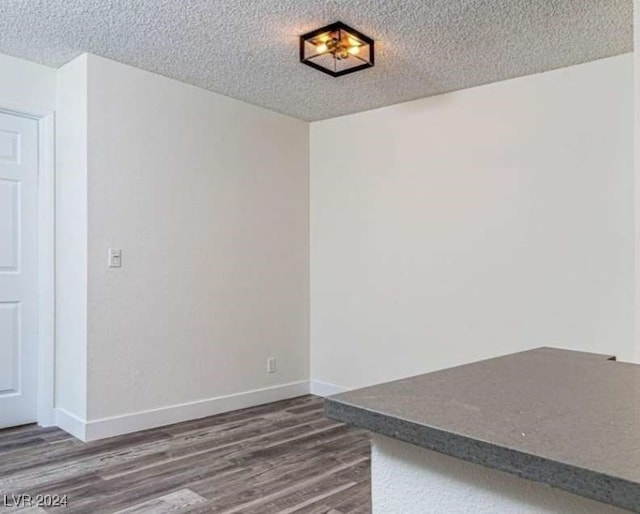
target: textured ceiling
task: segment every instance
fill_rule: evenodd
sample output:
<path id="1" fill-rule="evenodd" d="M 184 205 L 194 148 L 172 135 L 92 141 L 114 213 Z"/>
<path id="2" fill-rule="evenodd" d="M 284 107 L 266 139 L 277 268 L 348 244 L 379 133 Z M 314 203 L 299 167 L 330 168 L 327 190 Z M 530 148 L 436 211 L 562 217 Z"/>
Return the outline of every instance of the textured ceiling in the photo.
<path id="1" fill-rule="evenodd" d="M 1 0 L 0 5 L 0 52 L 57 67 L 86 51 L 186 82 L 223 94 L 307 120 L 317 120 L 565 66 L 632 51 L 632 0 L 121 0 Z M 298 35 L 339 19 L 376 39 L 376 67 L 335 79 L 298 62 Z"/>

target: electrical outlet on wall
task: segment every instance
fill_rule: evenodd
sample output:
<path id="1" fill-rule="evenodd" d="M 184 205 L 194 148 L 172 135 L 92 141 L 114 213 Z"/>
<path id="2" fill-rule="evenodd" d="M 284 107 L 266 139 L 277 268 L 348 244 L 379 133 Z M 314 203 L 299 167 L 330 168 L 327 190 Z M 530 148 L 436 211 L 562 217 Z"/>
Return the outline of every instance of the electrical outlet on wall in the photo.
<path id="1" fill-rule="evenodd" d="M 266 365 L 266 369 L 267 373 L 276 373 L 277 369 L 276 362 L 276 358 L 274 357 L 268 357 L 267 360 Z"/>

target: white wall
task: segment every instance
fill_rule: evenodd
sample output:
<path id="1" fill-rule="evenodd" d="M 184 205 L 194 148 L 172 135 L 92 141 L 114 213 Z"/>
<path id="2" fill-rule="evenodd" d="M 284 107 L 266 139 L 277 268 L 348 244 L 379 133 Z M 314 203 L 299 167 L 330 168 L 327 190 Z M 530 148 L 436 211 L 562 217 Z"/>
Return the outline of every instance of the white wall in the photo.
<path id="1" fill-rule="evenodd" d="M 542 345 L 616 354 L 625 361 L 634 357 L 634 307 L 633 56 L 628 54 L 599 61 L 311 124 L 311 379 L 345 387 L 362 386 Z"/>
<path id="2" fill-rule="evenodd" d="M 522 479 L 512 475 L 382 436 L 374 435 L 372 447 L 372 500 L 373 514 L 401 513 L 406 514 L 440 513 L 509 514 L 624 514 L 628 511 L 579 496 L 536 482 Z"/>
<path id="3" fill-rule="evenodd" d="M 633 215 L 631 54 L 578 66 L 312 124 L 312 378 L 350 388 L 543 344 L 617 353 L 622 359 L 633 359 Z M 308 373 L 308 135 L 305 123 L 158 76 L 92 56 L 83 56 L 57 72 L 49 68 L 0 55 L 0 106 L 57 110 L 57 307 L 56 406 L 83 422 L 305 381 Z M 105 267 L 108 246 L 124 249 L 124 268 L 111 271 Z M 278 357 L 279 373 L 267 376 L 263 362 L 268 354 Z"/>
<path id="4" fill-rule="evenodd" d="M 27 111 L 35 113 L 50 111 L 54 110 L 56 103 L 56 70 L 51 68 L 5 55 L 0 53 L 0 108 L 15 110 L 21 112 Z"/>
<path id="5" fill-rule="evenodd" d="M 87 196 L 87 56 L 84 55 L 59 69 L 57 78 L 56 147 L 56 308 L 55 406 L 60 414 L 58 422 L 68 429 L 69 418 L 85 419 L 87 409 Z"/>
<path id="6" fill-rule="evenodd" d="M 88 56 L 88 421 L 293 383 L 306 387 L 308 376 L 308 123 L 105 59 Z M 123 268 L 106 268 L 108 247 L 123 249 Z M 266 374 L 266 357 L 277 357 L 278 373 Z"/>

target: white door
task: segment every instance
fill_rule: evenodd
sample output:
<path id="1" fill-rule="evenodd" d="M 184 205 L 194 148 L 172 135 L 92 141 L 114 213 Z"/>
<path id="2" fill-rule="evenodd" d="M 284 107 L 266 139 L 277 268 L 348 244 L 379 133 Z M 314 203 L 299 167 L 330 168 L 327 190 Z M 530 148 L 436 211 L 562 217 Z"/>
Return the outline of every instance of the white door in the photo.
<path id="1" fill-rule="evenodd" d="M 12 426 L 36 421 L 37 417 L 37 205 L 38 153 L 38 124 L 35 120 L 0 112 L 0 427 Z"/>

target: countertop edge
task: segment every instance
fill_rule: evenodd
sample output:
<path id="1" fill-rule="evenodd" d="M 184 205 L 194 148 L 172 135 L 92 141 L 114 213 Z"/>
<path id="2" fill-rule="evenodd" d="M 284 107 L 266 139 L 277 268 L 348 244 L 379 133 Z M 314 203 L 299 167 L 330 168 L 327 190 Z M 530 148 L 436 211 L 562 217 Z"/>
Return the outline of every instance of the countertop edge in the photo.
<path id="1" fill-rule="evenodd" d="M 328 396 L 325 400 L 325 414 L 330 418 L 360 428 L 463 460 L 544 484 L 603 503 L 640 513 L 640 484 L 587 469 L 560 462 L 546 457 L 529 454 L 521 451 L 436 428 L 360 407 Z"/>

